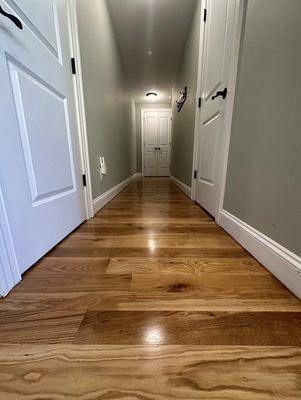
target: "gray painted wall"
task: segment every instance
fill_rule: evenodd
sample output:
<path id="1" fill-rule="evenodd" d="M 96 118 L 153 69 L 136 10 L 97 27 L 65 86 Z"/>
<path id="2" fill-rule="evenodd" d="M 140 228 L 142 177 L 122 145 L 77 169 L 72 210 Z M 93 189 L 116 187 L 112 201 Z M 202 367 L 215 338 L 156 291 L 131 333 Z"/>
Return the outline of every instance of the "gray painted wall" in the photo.
<path id="1" fill-rule="evenodd" d="M 200 30 L 200 20 L 201 0 L 198 0 L 189 35 L 186 43 L 178 73 L 176 83 L 173 89 L 173 114 L 172 137 L 171 166 L 171 174 L 185 184 L 191 187 L 194 139 L 195 115 L 198 67 L 199 40 Z M 175 100 L 180 96 L 179 91 L 184 89 L 186 85 L 188 88 L 188 97 L 180 113 L 177 112 Z"/>
<path id="2" fill-rule="evenodd" d="M 107 7 L 106 1 L 93 0 L 85 1 L 79 0 L 77 7 L 81 56 L 88 136 L 93 197 L 94 199 L 136 172 L 136 146 L 134 134 L 134 110 L 127 82 Z M 100 182 L 99 173 L 99 156 L 104 156 L 107 164 L 107 174 Z"/>
<path id="3" fill-rule="evenodd" d="M 301 256 L 301 93 L 300 89 L 301 77 L 301 52 L 300 48 L 301 28 L 301 0 L 250 0 L 247 8 L 245 30 L 241 50 L 237 89 L 232 130 L 224 206 L 226 210 L 298 255 Z"/>
<path id="4" fill-rule="evenodd" d="M 144 108 L 171 108 L 171 103 L 153 103 L 147 102 L 149 103 L 136 103 L 136 134 L 137 162 L 137 172 L 142 172 L 142 157 L 141 153 L 142 149 L 141 142 L 141 109 Z"/>

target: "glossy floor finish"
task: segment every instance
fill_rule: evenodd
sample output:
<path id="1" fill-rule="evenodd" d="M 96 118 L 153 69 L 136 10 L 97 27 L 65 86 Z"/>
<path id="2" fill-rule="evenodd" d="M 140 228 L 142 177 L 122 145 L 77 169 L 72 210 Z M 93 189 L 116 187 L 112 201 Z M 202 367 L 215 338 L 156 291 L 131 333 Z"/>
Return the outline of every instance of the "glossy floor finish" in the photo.
<path id="1" fill-rule="evenodd" d="M 0 399 L 116 399 L 167 400 L 181 399 L 292 400 L 301 398 L 301 302 L 295 297 L 213 221 L 207 213 L 191 201 L 166 178 L 150 178 L 136 180 L 91 220 L 86 222 L 25 274 L 24 279 L 0 305 Z"/>

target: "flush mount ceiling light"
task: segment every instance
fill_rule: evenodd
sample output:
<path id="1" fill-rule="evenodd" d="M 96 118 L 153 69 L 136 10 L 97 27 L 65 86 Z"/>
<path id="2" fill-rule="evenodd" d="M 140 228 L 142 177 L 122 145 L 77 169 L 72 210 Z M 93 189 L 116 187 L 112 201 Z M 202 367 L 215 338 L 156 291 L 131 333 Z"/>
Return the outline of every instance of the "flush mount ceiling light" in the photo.
<path id="1" fill-rule="evenodd" d="M 152 101 L 157 97 L 157 93 L 153 92 L 148 92 L 146 95 L 147 98 L 151 101 Z"/>

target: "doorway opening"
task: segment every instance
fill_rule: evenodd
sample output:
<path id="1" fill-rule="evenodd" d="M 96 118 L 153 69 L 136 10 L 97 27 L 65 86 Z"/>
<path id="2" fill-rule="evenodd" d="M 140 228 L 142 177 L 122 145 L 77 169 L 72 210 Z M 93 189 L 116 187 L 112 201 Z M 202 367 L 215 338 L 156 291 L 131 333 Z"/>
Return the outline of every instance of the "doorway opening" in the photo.
<path id="1" fill-rule="evenodd" d="M 157 109 L 145 108 L 141 110 L 141 139 L 142 147 L 141 151 L 142 157 L 142 171 L 143 176 L 165 177 L 170 175 L 171 136 L 172 110 L 170 109 Z"/>

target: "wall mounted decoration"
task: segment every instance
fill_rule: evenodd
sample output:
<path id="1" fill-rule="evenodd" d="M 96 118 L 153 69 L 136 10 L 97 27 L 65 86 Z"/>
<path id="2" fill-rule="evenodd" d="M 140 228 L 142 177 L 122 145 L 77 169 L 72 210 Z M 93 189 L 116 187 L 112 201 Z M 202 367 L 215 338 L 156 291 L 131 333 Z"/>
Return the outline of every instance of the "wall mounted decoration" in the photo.
<path id="1" fill-rule="evenodd" d="M 186 85 L 183 91 L 180 91 L 181 96 L 179 100 L 176 100 L 176 102 L 178 111 L 179 113 L 184 104 L 186 100 L 187 96 L 187 87 Z"/>

